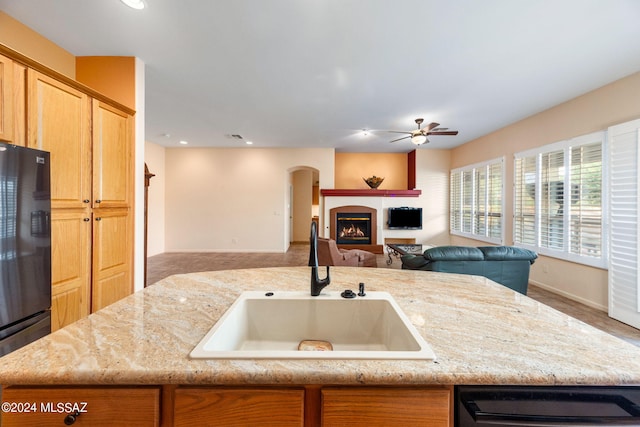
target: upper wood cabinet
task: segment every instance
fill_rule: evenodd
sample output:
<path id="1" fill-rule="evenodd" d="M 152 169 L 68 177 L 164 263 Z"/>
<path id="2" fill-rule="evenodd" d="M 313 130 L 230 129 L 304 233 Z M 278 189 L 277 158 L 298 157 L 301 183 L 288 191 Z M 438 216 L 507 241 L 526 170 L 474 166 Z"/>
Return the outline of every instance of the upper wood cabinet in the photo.
<path id="1" fill-rule="evenodd" d="M 13 61 L 5 56 L 0 55 L 0 141 L 13 142 L 13 126 L 14 122 L 13 105 L 13 99 L 12 95 L 13 87 Z"/>
<path id="2" fill-rule="evenodd" d="M 91 199 L 91 101 L 88 95 L 42 73 L 28 69 L 28 146 L 51 152 L 51 188 L 52 208 L 82 208 L 89 207 Z"/>
<path id="3" fill-rule="evenodd" d="M 92 139 L 93 143 L 93 206 L 103 208 L 126 207 L 130 205 L 132 197 L 132 175 L 131 171 L 132 165 L 132 134 L 133 120 L 132 116 L 105 103 L 94 100 L 92 109 L 93 125 Z"/>
<path id="4" fill-rule="evenodd" d="M 13 138 L 11 143 L 16 145 L 23 146 L 27 145 L 26 119 L 27 115 L 26 111 L 27 95 L 27 67 L 24 65 L 14 61 L 13 66 L 13 88 L 11 98 L 13 113 Z"/>

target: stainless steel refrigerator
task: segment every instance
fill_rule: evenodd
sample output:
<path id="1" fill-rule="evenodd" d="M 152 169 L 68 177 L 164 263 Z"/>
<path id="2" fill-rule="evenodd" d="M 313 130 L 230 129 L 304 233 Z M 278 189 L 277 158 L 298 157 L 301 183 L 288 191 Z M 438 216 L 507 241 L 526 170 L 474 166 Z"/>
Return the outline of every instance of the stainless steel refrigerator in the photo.
<path id="1" fill-rule="evenodd" d="M 50 313 L 51 301 L 51 262 L 50 213 L 51 209 L 49 152 L 0 143 L 0 357 L 50 333 L 51 327 Z"/>

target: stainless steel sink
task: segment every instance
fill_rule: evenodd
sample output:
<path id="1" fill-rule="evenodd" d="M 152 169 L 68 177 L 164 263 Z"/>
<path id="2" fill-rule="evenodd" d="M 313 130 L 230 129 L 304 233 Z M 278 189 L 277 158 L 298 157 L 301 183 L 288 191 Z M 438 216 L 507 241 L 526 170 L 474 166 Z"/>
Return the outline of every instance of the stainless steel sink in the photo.
<path id="1" fill-rule="evenodd" d="M 416 330 L 388 292 L 367 292 L 366 296 L 349 299 L 342 298 L 339 292 L 326 292 L 312 298 L 308 292 L 278 292 L 270 293 L 251 291 L 242 294 L 212 328 L 190 354 L 191 358 L 217 359 L 221 358 L 260 359 L 436 359 L 433 351 Z M 298 351 L 299 344 L 306 340 L 322 341 L 330 343 L 334 351 Z"/>

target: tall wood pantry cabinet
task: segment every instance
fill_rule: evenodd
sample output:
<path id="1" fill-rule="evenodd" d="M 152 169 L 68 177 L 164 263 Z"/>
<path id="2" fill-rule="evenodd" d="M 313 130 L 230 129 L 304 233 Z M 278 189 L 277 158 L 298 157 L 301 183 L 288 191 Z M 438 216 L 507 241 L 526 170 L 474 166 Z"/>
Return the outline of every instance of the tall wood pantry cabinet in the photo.
<path id="1" fill-rule="evenodd" d="M 0 44 L 0 140 L 49 151 L 51 155 L 51 197 L 52 201 L 51 224 L 52 254 L 52 330 L 56 330 L 81 318 L 132 293 L 133 287 L 133 111 L 66 77 L 58 74 Z"/>

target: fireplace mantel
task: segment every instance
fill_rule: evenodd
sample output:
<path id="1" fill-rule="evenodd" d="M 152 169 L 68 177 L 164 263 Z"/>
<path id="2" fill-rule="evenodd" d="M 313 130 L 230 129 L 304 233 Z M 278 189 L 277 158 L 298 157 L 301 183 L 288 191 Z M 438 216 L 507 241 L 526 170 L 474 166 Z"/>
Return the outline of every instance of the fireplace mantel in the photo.
<path id="1" fill-rule="evenodd" d="M 421 190 L 389 190 L 367 189 L 321 189 L 320 191 L 323 196 L 338 196 L 359 197 L 357 196 L 366 197 L 417 197 L 421 195 Z"/>

